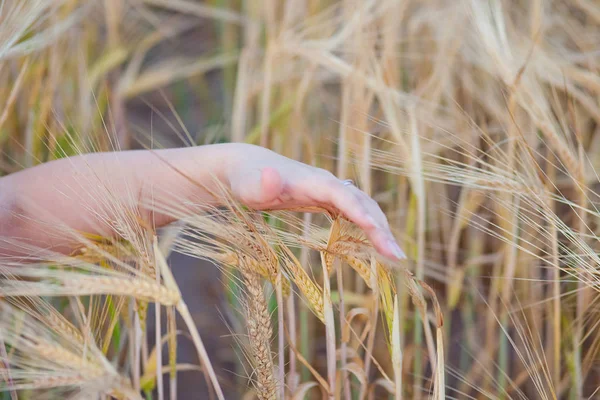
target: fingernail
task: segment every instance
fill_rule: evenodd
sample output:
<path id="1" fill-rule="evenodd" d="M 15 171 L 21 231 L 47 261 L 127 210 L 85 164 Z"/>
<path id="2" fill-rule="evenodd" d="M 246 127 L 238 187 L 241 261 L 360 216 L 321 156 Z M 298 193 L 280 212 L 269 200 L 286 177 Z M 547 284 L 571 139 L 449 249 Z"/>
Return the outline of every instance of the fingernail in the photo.
<path id="1" fill-rule="evenodd" d="M 394 255 L 397 259 L 405 259 L 407 258 L 405 253 L 404 252 L 395 241 L 391 240 L 389 242 L 389 247 Z"/>

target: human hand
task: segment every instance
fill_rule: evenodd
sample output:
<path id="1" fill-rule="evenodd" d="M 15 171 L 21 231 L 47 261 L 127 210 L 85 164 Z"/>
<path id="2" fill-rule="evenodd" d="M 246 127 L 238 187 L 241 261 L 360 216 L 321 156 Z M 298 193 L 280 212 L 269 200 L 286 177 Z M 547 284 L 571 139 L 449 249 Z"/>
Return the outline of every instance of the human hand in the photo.
<path id="1" fill-rule="evenodd" d="M 347 185 L 328 171 L 292 160 L 262 147 L 235 143 L 225 171 L 225 177 L 234 196 L 248 207 L 259 210 L 306 208 L 316 207 L 339 213 L 362 228 L 376 249 L 385 256 L 397 259 L 406 258 L 391 233 L 387 219 L 378 204 L 365 193 L 353 185 Z"/>

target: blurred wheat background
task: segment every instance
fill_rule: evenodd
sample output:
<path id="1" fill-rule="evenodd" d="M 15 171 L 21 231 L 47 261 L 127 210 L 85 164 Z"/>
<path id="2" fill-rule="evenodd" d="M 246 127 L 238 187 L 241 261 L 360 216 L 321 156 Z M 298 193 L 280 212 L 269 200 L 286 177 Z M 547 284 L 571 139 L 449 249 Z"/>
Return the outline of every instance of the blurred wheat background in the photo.
<path id="1" fill-rule="evenodd" d="M 594 0 L 297 0 L 293 1 L 205 0 L 1 0 L 0 7 L 0 168 L 3 175 L 50 160 L 94 151 L 198 145 L 227 141 L 254 143 L 353 180 L 380 203 L 409 258 L 396 264 L 377 258 L 360 232 L 343 220 L 320 214 L 279 213 L 258 215 L 245 210 L 223 193 L 228 205 L 217 210 L 198 203 L 190 217 L 174 200 L 160 209 L 185 221 L 158 234 L 136 222 L 124 205 L 118 239 L 81 236 L 82 249 L 68 257 L 48 253 L 28 261 L 6 258 L 0 267 L 0 366 L 2 399 L 190 399 L 194 398 L 271 399 L 589 399 L 600 398 L 599 228 L 600 98 L 600 3 Z M 202 290 L 188 283 L 198 276 L 212 280 Z M 186 271 L 175 279 L 169 267 Z M 197 296 L 199 310 L 186 304 Z"/>

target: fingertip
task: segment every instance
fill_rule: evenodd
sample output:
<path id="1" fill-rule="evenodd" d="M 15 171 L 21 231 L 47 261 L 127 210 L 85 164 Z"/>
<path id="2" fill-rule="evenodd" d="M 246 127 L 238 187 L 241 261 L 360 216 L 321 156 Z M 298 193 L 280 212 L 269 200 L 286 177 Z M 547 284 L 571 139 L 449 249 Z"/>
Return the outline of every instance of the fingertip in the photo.
<path id="1" fill-rule="evenodd" d="M 383 233 L 379 233 L 372 236 L 371 240 L 376 250 L 382 255 L 391 259 L 396 260 L 403 260 L 407 258 L 404 252 L 393 238 Z"/>
<path id="2" fill-rule="evenodd" d="M 389 240 L 389 244 L 388 245 L 395 259 L 402 260 L 407 258 L 406 254 L 404 252 L 396 242 L 395 240 Z"/>

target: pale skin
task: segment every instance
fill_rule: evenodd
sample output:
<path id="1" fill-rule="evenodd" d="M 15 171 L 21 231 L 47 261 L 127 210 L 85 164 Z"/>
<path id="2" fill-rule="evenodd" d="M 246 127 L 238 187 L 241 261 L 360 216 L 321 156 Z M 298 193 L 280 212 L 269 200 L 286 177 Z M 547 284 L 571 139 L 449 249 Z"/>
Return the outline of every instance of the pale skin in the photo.
<path id="1" fill-rule="evenodd" d="M 0 238 L 11 238 L 41 248 L 69 253 L 76 244 L 68 241 L 58 232 L 51 232 L 56 220 L 77 231 L 105 235 L 116 235 L 98 218 L 98 211 L 103 205 L 99 189 L 110 186 L 112 192 L 126 202 L 134 199 L 141 204 L 151 204 L 167 194 L 170 201 L 210 203 L 218 206 L 218 200 L 209 192 L 218 190 L 215 178 L 232 193 L 234 197 L 244 205 L 257 210 L 288 209 L 317 207 L 339 213 L 362 228 L 377 251 L 391 259 L 404 258 L 404 254 L 394 239 L 385 216 L 376 202 L 354 185 L 347 185 L 327 171 L 292 160 L 264 148 L 245 144 L 220 144 L 177 149 L 124 151 L 116 153 L 94 153 L 53 161 L 0 178 Z M 146 210 L 153 226 L 159 227 L 172 223 L 174 218 Z M 0 249 L 0 254 L 13 255 L 19 250 Z"/>

